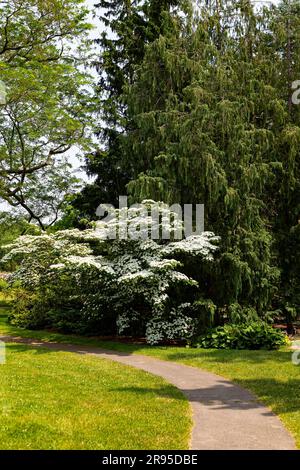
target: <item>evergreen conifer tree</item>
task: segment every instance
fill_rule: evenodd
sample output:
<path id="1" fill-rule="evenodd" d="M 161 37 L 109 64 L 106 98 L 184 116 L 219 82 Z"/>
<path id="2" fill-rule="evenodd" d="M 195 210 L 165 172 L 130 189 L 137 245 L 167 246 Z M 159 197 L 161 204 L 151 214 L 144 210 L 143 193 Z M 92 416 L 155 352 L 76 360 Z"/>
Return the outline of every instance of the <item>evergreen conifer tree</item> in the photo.
<path id="1" fill-rule="evenodd" d="M 87 186 L 79 196 L 74 200 L 73 205 L 85 217 L 94 219 L 97 206 L 101 203 L 108 203 L 117 205 L 119 195 L 125 195 L 127 191 L 126 186 L 131 179 L 134 172 L 132 162 L 125 161 L 123 151 L 120 147 L 120 140 L 122 136 L 131 127 L 127 114 L 127 108 L 123 100 L 124 89 L 134 82 L 135 70 L 142 63 L 147 45 L 155 40 L 171 28 L 170 20 L 172 16 L 183 19 L 183 12 L 189 16 L 191 9 L 190 0 L 115 0 L 111 1 L 101 0 L 96 5 L 101 20 L 106 29 L 96 41 L 100 49 L 99 62 L 94 65 L 99 73 L 98 95 L 102 116 L 102 125 L 97 134 L 99 141 L 99 151 L 92 155 L 88 155 L 86 159 L 86 168 L 89 176 L 96 176 L 94 183 Z"/>
<path id="2" fill-rule="evenodd" d="M 291 56 L 292 41 L 282 39 L 278 46 L 275 32 L 272 28 L 285 6 L 256 11 L 250 1 L 234 2 L 225 0 L 217 2 L 201 2 L 193 29 L 177 32 L 173 27 L 173 35 L 161 36 L 147 47 L 144 61 L 136 71 L 136 80 L 127 89 L 128 116 L 133 124 L 123 141 L 125 158 L 134 161 L 135 178 L 128 187 L 134 201 L 150 197 L 172 203 L 204 203 L 206 208 L 206 228 L 221 236 L 222 242 L 219 262 L 215 270 L 204 275 L 209 281 L 205 289 L 218 305 L 221 312 L 235 320 L 256 312 L 261 316 L 266 315 L 278 290 L 279 268 L 283 269 L 274 248 L 277 238 L 274 229 L 277 207 L 290 214 L 290 206 L 295 204 L 285 198 L 278 202 L 279 190 L 298 198 L 293 189 L 299 177 L 295 175 L 295 160 L 298 154 L 298 127 L 291 126 L 290 93 L 290 80 L 295 71 L 284 74 L 286 60 L 291 60 L 294 68 L 296 63 Z M 285 139 L 290 140 L 285 149 L 294 169 L 288 168 L 282 148 Z M 294 238 L 297 227 L 290 230 Z M 286 55 L 279 50 L 285 45 Z M 282 35 L 290 33 L 283 28 Z M 291 187 L 291 177 L 295 184 Z"/>
<path id="3" fill-rule="evenodd" d="M 300 177 L 299 173 L 300 107 L 294 103 L 293 88 L 300 77 L 300 0 L 283 0 L 278 6 L 267 4 L 261 8 L 249 0 L 198 1 L 192 17 L 190 2 L 135 1 L 99 2 L 106 11 L 104 20 L 113 33 L 113 37 L 104 35 L 99 41 L 102 53 L 99 70 L 101 76 L 99 88 L 103 110 L 103 127 L 99 132 L 106 149 L 88 161 L 89 170 L 98 175 L 94 189 L 106 188 L 107 202 L 115 202 L 115 197 L 127 189 L 133 203 L 149 198 L 173 204 L 205 204 L 205 227 L 222 237 L 218 262 L 201 270 L 191 265 L 190 269 L 202 281 L 203 295 L 217 303 L 219 316 L 236 321 L 244 320 L 256 315 L 268 318 L 270 310 L 285 312 L 290 318 L 298 313 L 300 302 L 300 244 Z M 88 193 L 87 200 L 95 211 L 96 203 Z"/>

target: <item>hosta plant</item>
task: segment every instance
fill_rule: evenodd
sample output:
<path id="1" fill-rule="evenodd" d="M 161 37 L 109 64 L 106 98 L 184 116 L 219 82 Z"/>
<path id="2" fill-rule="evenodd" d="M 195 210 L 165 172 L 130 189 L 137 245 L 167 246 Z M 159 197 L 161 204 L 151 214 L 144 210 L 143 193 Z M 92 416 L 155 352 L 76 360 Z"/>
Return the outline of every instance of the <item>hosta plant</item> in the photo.
<path id="1" fill-rule="evenodd" d="M 262 321 L 250 321 L 252 322 L 241 324 L 228 324 L 222 327 L 213 328 L 203 336 L 198 339 L 195 343 L 196 346 L 201 348 L 230 349 L 244 349 L 253 350 L 266 349 L 268 350 L 277 349 L 289 343 L 288 336 L 273 327 L 273 326 Z"/>

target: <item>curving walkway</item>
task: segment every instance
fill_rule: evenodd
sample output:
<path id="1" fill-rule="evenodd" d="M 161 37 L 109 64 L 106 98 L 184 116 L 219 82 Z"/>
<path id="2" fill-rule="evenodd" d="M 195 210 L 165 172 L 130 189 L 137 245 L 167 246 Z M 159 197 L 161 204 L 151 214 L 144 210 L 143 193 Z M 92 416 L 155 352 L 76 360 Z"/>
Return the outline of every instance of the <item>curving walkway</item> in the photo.
<path id="1" fill-rule="evenodd" d="M 104 350 L 99 348 L 78 346 L 65 344 L 40 342 L 23 338 L 7 337 L 0 337 L 2 341 L 26 344 L 36 347 L 45 347 L 57 351 L 63 351 L 82 354 L 90 354 L 134 367 L 164 378 L 179 389 L 188 399 L 192 407 L 194 424 L 192 433 L 190 449 L 195 450 L 295 450 L 295 444 L 293 439 L 281 422 L 268 408 L 257 402 L 252 394 L 222 377 L 204 371 L 200 369 L 176 363 L 164 361 L 145 356 Z"/>

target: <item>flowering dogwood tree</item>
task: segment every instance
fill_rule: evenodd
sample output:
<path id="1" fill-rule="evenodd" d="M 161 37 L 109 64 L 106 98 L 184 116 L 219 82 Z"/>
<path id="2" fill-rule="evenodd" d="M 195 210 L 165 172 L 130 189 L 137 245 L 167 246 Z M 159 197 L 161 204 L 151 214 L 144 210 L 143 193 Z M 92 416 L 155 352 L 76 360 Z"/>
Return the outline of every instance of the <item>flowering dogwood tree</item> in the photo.
<path id="1" fill-rule="evenodd" d="M 218 237 L 208 232 L 177 241 L 168 242 L 148 239 L 109 240 L 105 235 L 111 230 L 111 223 L 100 222 L 92 229 L 83 231 L 69 230 L 37 236 L 23 236 L 10 246 L 3 262 L 15 262 L 18 267 L 12 277 L 12 284 L 19 287 L 12 320 L 15 324 L 31 327 L 54 327 L 74 332 L 83 332 L 95 334 L 145 335 L 149 343 L 156 344 L 163 340 L 189 338 L 198 332 L 199 322 L 199 312 L 196 307 L 198 286 L 196 281 L 185 273 L 185 264 L 191 257 L 199 263 L 212 262 L 217 246 Z"/>

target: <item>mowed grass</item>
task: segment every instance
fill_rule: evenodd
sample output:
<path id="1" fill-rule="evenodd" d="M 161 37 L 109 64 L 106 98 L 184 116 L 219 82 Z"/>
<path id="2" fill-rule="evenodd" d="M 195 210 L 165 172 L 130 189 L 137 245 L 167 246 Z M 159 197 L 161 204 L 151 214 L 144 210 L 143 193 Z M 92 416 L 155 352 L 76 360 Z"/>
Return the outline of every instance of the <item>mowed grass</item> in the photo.
<path id="1" fill-rule="evenodd" d="M 254 393 L 255 396 L 278 416 L 294 438 L 298 449 L 300 449 L 300 365 L 292 364 L 292 352 L 287 348 L 276 351 L 247 351 L 225 350 L 210 350 L 187 348 L 165 347 L 148 347 L 136 346 L 107 342 L 98 342 L 99 346 L 135 354 L 143 354 L 163 360 L 176 362 L 203 369 L 214 373 L 229 379 Z"/>
<path id="2" fill-rule="evenodd" d="M 270 408 L 281 420 L 285 426 L 295 438 L 296 445 L 300 450 L 300 365 L 296 366 L 291 362 L 292 354 L 290 350 L 270 351 L 239 351 L 203 350 L 172 348 L 158 348 L 150 351 L 139 350 L 140 354 L 148 354 L 164 360 L 179 362 L 188 365 L 201 368 L 227 378 L 235 382 L 254 393 L 259 400 Z"/>
<path id="3" fill-rule="evenodd" d="M 19 344 L 8 344 L 6 349 L 7 355 L 6 364 L 0 365 L 0 449 L 26 450 L 71 449 L 97 450 L 150 449 L 188 449 L 192 424 L 190 407 L 186 399 L 178 390 L 161 379 L 145 372 L 109 361 L 89 356 L 30 347 Z"/>
<path id="4" fill-rule="evenodd" d="M 129 353 L 146 355 L 169 361 L 173 361 L 204 369 L 230 379 L 253 392 L 258 398 L 262 402 L 278 415 L 286 427 L 295 438 L 298 448 L 300 448 L 300 367 L 292 363 L 292 352 L 286 348 L 278 351 L 235 351 L 211 350 L 168 347 L 153 347 L 122 344 L 115 342 L 98 341 L 94 338 L 87 338 L 43 332 L 26 331 L 13 328 L 6 323 L 3 311 L 2 323 L 0 323 L 0 332 L 5 330 L 7 334 L 19 334 L 23 336 L 32 337 L 47 341 L 54 341 L 98 346 L 113 350 L 123 351 Z"/>

